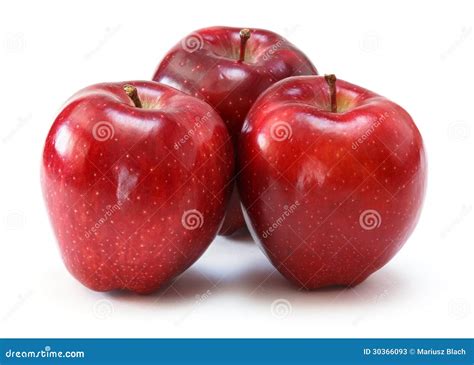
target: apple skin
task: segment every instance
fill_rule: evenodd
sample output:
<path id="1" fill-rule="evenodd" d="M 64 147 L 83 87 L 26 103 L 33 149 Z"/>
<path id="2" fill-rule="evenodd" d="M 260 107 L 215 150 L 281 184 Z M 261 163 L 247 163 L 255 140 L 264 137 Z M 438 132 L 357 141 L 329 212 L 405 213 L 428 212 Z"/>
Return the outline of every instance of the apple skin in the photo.
<path id="1" fill-rule="evenodd" d="M 250 111 L 243 127 L 239 148 L 239 161 L 241 168 L 238 184 L 247 224 L 254 238 L 279 272 L 301 288 L 314 289 L 329 286 L 355 286 L 387 263 L 403 245 L 413 230 L 418 220 L 425 192 L 427 168 L 422 138 L 410 115 L 399 106 L 385 98 L 365 89 L 340 80 L 336 84 L 337 113 L 330 112 L 330 93 L 325 78 L 321 76 L 305 76 L 286 79 L 274 85 L 260 97 Z"/>
<path id="2" fill-rule="evenodd" d="M 239 62 L 240 44 L 240 28 L 217 26 L 198 30 L 185 37 L 167 53 L 155 72 L 153 80 L 173 87 L 204 100 L 216 109 L 226 124 L 236 145 L 245 118 L 250 108 L 259 95 L 270 86 L 281 79 L 298 75 L 314 75 L 318 72 L 309 59 L 299 50 L 283 37 L 270 31 L 261 29 L 250 29 L 250 37 L 247 42 L 244 62 Z M 223 226 L 219 234 L 230 235 L 245 225 L 241 210 L 237 189 L 235 188 L 230 201 Z"/>
<path id="3" fill-rule="evenodd" d="M 66 104 L 56 119 L 46 139 L 42 162 L 42 187 L 51 221 L 66 266 L 75 278 L 87 287 L 97 291 L 120 289 L 141 293 L 150 293 L 181 273 L 200 257 L 214 238 L 223 220 L 226 205 L 231 193 L 233 167 L 233 149 L 229 134 L 219 115 L 205 102 L 167 86 L 148 81 L 136 81 L 123 83 L 104 83 L 88 87 L 74 95 Z M 144 108 L 137 108 L 122 88 L 126 83 L 135 86 Z"/>

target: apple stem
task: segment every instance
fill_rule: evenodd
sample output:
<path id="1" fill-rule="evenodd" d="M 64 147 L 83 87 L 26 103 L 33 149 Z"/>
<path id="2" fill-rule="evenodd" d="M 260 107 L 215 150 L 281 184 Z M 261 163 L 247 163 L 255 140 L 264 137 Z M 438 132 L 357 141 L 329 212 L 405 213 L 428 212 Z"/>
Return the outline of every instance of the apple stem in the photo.
<path id="1" fill-rule="evenodd" d="M 136 108 L 142 108 L 142 104 L 140 99 L 139 98 L 137 90 L 137 88 L 129 84 L 127 84 L 123 86 L 123 89 L 133 102 Z"/>
<path id="2" fill-rule="evenodd" d="M 330 75 L 325 75 L 325 79 L 329 87 L 330 94 L 331 112 L 337 112 L 337 108 L 336 89 L 336 76 L 333 74 L 328 74 Z"/>
<path id="3" fill-rule="evenodd" d="M 245 58 L 246 44 L 248 40 L 250 37 L 251 33 L 250 29 L 246 28 L 240 30 L 240 40 L 241 38 L 240 47 L 239 62 L 243 62 Z"/>

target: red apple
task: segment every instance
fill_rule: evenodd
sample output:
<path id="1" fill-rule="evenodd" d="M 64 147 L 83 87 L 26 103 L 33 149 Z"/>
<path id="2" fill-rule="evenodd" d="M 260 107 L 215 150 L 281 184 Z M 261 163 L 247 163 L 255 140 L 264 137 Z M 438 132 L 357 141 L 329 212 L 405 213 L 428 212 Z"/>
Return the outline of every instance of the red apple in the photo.
<path id="1" fill-rule="evenodd" d="M 334 75 L 326 77 L 318 76 L 294 77 L 281 81 L 266 91 L 251 109 L 244 125 L 239 147 L 239 160 L 242 171 L 239 177 L 239 187 L 248 225 L 253 235 L 273 264 L 286 278 L 303 288 L 311 289 L 335 285 L 352 286 L 361 282 L 388 262 L 404 244 L 417 223 L 425 191 L 426 171 L 426 160 L 421 136 L 409 114 L 398 105 L 379 95 L 344 81 L 335 81 Z"/>
<path id="2" fill-rule="evenodd" d="M 228 131 L 218 114 L 205 102 L 159 83 L 141 82 L 105 83 L 89 87 L 75 94 L 67 103 L 56 119 L 46 139 L 42 163 L 42 186 L 49 213 L 65 264 L 74 277 L 86 286 L 97 291 L 124 289 L 140 293 L 147 293 L 155 290 L 190 266 L 204 252 L 215 236 L 222 222 L 232 186 L 233 150 Z"/>
<path id="3" fill-rule="evenodd" d="M 236 145 L 245 117 L 250 108 L 259 95 L 270 86 L 280 80 L 291 76 L 317 74 L 316 69 L 305 55 L 293 45 L 278 34 L 263 29 L 246 29 L 226 27 L 210 27 L 190 34 L 169 51 L 156 70 L 153 80 L 166 84 L 206 101 L 216 109 L 226 124 Z M 241 211 L 238 193 L 236 188 L 232 196 L 220 234 L 228 235 L 245 226 Z"/>

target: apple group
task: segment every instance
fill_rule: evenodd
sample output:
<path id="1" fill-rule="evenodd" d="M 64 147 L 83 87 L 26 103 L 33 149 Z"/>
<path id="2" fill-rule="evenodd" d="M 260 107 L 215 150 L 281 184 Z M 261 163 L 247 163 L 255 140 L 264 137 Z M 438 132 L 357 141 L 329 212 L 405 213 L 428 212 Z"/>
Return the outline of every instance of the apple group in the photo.
<path id="1" fill-rule="evenodd" d="M 188 268 L 203 254 L 217 234 L 230 235 L 246 227 L 277 270 L 300 288 L 313 289 L 329 286 L 355 286 L 387 263 L 404 244 L 415 227 L 421 210 L 426 184 L 426 159 L 421 136 L 411 117 L 403 108 L 381 96 L 331 75 L 319 76 L 316 68 L 305 54 L 278 34 L 260 29 L 213 27 L 193 32 L 175 45 L 164 57 L 150 81 L 133 81 L 97 84 L 83 89 L 70 98 L 54 122 L 46 139 L 42 158 L 41 179 L 44 198 L 65 265 L 74 277 L 87 287 L 98 291 L 127 290 L 144 294 L 158 290 Z"/>

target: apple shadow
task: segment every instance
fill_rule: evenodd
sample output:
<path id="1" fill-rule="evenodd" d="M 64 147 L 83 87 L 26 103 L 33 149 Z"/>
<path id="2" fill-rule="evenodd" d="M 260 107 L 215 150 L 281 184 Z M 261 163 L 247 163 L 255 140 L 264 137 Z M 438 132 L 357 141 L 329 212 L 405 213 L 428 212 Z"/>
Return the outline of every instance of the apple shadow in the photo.
<path id="1" fill-rule="evenodd" d="M 235 295 L 250 297 L 255 301 L 267 305 L 280 299 L 286 300 L 302 309 L 311 309 L 325 307 L 369 306 L 376 305 L 383 301 L 399 300 L 405 291 L 407 283 L 396 269 L 386 268 L 371 275 L 365 281 L 354 287 L 336 286 L 312 290 L 301 289 L 286 279 L 270 265 L 246 270 L 239 275 L 227 280 L 220 285 L 220 290 L 224 293 L 231 292 Z"/>
<path id="2" fill-rule="evenodd" d="M 172 281 L 156 292 L 144 295 L 137 294 L 129 291 L 113 291 L 105 294 L 109 296 L 113 299 L 130 303 L 169 305 L 186 304 L 197 301 L 200 296 L 204 295 L 214 287 L 213 280 L 205 276 L 196 269 L 190 268 Z"/>
<path id="3" fill-rule="evenodd" d="M 270 263 L 254 245 L 248 245 L 248 240 L 229 242 L 223 242 L 219 252 L 215 253 L 219 260 L 222 258 L 224 267 L 236 260 L 236 252 L 245 252 L 246 263 L 239 265 L 238 269 L 223 276 L 218 276 L 223 270 L 208 271 L 207 268 L 213 266 L 211 262 L 204 261 L 194 265 L 166 286 L 158 291 L 149 295 L 138 295 L 133 293 L 121 291 L 108 293 L 113 299 L 127 302 L 153 306 L 153 308 L 183 306 L 199 302 L 210 297 L 215 298 L 221 296 L 233 296 L 243 298 L 249 298 L 258 304 L 268 305 L 279 299 L 286 300 L 302 309 L 328 308 L 340 306 L 344 307 L 361 305 L 365 307 L 375 305 L 383 301 L 399 300 L 407 290 L 408 283 L 406 277 L 401 276 L 400 271 L 388 266 L 371 275 L 362 283 L 354 287 L 330 287 L 310 291 L 299 288 L 285 279 Z"/>
<path id="4" fill-rule="evenodd" d="M 247 227 L 245 227 L 240 229 L 231 235 L 226 237 L 229 241 L 234 242 L 253 243 L 254 241 Z"/>

